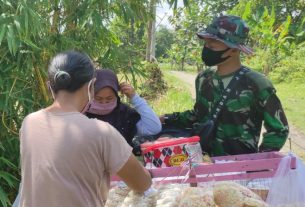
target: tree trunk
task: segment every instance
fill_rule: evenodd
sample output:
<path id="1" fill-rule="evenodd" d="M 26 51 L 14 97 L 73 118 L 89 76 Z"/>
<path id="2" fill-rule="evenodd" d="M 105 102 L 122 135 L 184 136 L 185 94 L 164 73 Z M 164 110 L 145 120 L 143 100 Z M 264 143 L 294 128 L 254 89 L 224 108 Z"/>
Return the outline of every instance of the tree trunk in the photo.
<path id="1" fill-rule="evenodd" d="M 55 34 L 58 33 L 59 25 L 60 7 L 59 9 L 58 1 L 57 0 L 53 2 L 54 12 L 52 18 L 51 34 Z"/>
<path id="2" fill-rule="evenodd" d="M 187 53 L 187 48 L 185 45 L 183 55 L 181 61 L 181 70 L 184 71 L 185 62 Z"/>
<path id="3" fill-rule="evenodd" d="M 151 28 L 152 30 L 151 25 L 151 21 L 149 21 L 147 31 L 147 40 L 146 55 L 146 61 L 150 62 L 150 57 L 151 55 L 150 53 L 151 49 L 150 51 L 151 45 L 151 32 L 152 34 Z"/>
<path id="4" fill-rule="evenodd" d="M 185 59 L 186 58 L 182 58 L 181 61 L 181 71 L 184 71 Z"/>
<path id="5" fill-rule="evenodd" d="M 147 39 L 146 56 L 146 61 L 151 62 L 155 59 L 155 26 L 156 8 L 156 0 L 151 0 L 149 6 L 150 13 L 152 14 L 152 19 L 150 19 L 148 23 L 147 34 Z"/>
<path id="6" fill-rule="evenodd" d="M 202 64 L 198 63 L 196 63 L 197 72 L 199 73 L 202 69 Z"/>
<path id="7" fill-rule="evenodd" d="M 151 56 L 154 60 L 155 58 L 155 52 L 156 46 L 155 48 L 156 44 L 156 22 L 154 18 L 153 22 L 152 27 L 152 37 L 151 52 Z M 156 10 L 156 7 L 154 7 L 154 16 L 155 18 L 156 12 L 155 14 Z"/>

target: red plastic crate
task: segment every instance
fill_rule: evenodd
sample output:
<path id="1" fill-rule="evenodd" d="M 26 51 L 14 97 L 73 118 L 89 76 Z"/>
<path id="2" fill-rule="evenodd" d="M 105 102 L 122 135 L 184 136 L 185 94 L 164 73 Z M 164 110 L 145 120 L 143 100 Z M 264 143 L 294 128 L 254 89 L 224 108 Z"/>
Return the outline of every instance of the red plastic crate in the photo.
<path id="1" fill-rule="evenodd" d="M 165 167 L 178 166 L 182 163 L 188 159 L 188 154 L 186 149 L 185 146 L 189 144 L 194 144 L 199 143 L 200 137 L 198 136 L 195 136 L 191 137 L 187 137 L 171 139 L 167 139 L 159 141 L 149 142 L 142 144 L 141 143 L 141 148 L 144 159 L 145 164 L 149 167 L 158 167 L 156 168 Z"/>

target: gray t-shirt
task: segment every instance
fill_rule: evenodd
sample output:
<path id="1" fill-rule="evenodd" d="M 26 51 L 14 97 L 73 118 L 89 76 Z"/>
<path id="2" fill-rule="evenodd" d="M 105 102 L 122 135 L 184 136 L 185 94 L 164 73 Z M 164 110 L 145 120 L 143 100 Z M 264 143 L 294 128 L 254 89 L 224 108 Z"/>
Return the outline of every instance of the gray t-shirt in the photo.
<path id="1" fill-rule="evenodd" d="M 62 113 L 51 113 L 44 110 L 40 110 L 27 116 L 24 120 L 20 132 L 20 144 L 22 176 L 22 182 L 20 202 L 20 207 L 97 207 L 104 206 L 108 193 L 110 181 L 110 175 L 118 172 L 127 161 L 132 153 L 132 149 L 121 135 L 110 125 L 104 122 L 94 119 L 90 119 L 78 112 Z"/>

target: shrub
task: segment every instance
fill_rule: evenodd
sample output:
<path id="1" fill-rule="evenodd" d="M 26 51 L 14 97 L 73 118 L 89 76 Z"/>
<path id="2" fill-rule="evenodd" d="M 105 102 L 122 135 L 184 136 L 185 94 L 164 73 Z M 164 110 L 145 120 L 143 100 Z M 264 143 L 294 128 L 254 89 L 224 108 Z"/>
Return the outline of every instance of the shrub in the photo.
<path id="1" fill-rule="evenodd" d="M 305 64 L 304 66 L 305 60 L 305 55 L 304 57 L 305 52 L 305 48 L 301 46 L 300 46 L 296 48 L 292 54 L 293 55 L 283 57 L 277 64 L 275 70 L 273 70 L 270 74 L 270 78 L 276 82 L 288 82 L 292 81 L 297 82 L 304 82 L 305 76 Z"/>
<path id="2" fill-rule="evenodd" d="M 157 63 L 147 63 L 144 69 L 146 74 L 147 74 L 147 79 L 145 83 L 143 83 L 140 89 L 141 89 L 141 96 L 145 98 L 146 99 L 150 100 L 154 99 L 159 95 L 163 93 L 167 90 L 167 85 L 163 78 L 163 74 L 160 68 Z"/>

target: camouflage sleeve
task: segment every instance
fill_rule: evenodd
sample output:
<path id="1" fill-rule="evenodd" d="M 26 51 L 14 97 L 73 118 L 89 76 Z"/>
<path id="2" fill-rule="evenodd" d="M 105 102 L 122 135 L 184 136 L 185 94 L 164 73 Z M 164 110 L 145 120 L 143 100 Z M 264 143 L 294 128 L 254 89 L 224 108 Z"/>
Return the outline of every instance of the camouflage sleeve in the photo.
<path id="1" fill-rule="evenodd" d="M 288 123 L 280 101 L 276 95 L 274 89 L 264 89 L 260 94 L 260 104 L 262 107 L 262 113 L 264 120 L 264 125 L 267 131 L 263 135 L 262 143 L 259 148 L 259 151 L 272 151 L 276 150 L 277 151 L 281 149 L 285 143 L 288 136 L 289 130 Z"/>
<path id="2" fill-rule="evenodd" d="M 165 123 L 171 125 L 181 128 L 191 128 L 193 123 L 196 121 L 196 117 L 194 111 L 195 110 L 186 110 L 188 111 L 180 112 L 176 112 L 172 114 L 167 114 L 166 116 Z"/>

